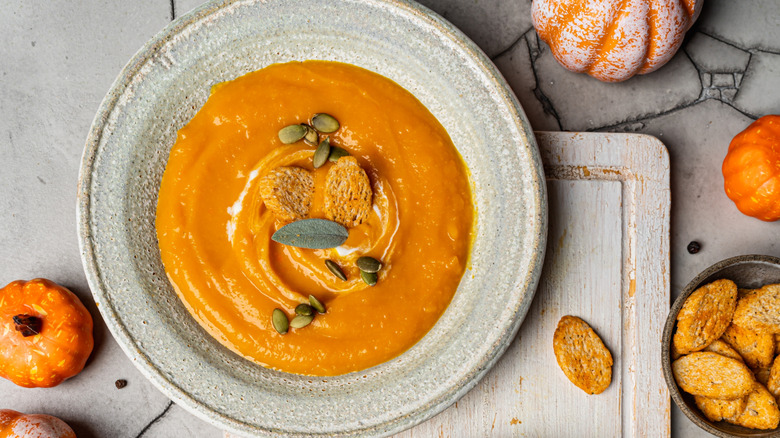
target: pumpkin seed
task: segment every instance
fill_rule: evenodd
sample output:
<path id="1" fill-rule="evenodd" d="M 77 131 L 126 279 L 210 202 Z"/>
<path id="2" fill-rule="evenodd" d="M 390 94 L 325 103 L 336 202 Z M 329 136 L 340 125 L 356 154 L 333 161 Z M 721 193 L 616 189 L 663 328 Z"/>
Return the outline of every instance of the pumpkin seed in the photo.
<path id="1" fill-rule="evenodd" d="M 335 146 L 331 146 L 331 151 L 328 157 L 328 160 L 332 162 L 337 162 L 339 158 L 346 156 L 349 156 L 349 152 L 342 148 Z"/>
<path id="2" fill-rule="evenodd" d="M 335 222 L 322 219 L 303 219 L 291 223 L 284 226 L 275 232 L 271 238 L 274 241 L 285 245 L 313 249 L 323 249 L 336 247 L 344 243 L 348 237 L 348 230 L 341 225 Z"/>
<path id="3" fill-rule="evenodd" d="M 325 307 L 317 298 L 310 294 L 309 299 L 311 305 L 318 313 L 323 314 L 327 311 Z"/>
<path id="4" fill-rule="evenodd" d="M 382 267 L 382 263 L 378 260 L 374 258 L 366 256 L 363 256 L 358 259 L 356 263 L 357 266 L 361 271 L 369 273 L 375 273 L 379 271 Z"/>
<path id="5" fill-rule="evenodd" d="M 316 130 L 310 126 L 305 124 L 301 124 L 306 128 L 306 133 L 304 137 L 304 142 L 311 146 L 316 147 L 319 142 L 319 138 L 318 134 Z"/>
<path id="6" fill-rule="evenodd" d="M 294 125 L 290 125 L 283 128 L 278 132 L 278 136 L 282 143 L 287 144 L 291 144 L 303 139 L 307 132 L 307 128 L 303 125 L 298 124 Z"/>
<path id="7" fill-rule="evenodd" d="M 330 133 L 334 132 L 338 130 L 340 126 L 339 122 L 332 116 L 328 114 L 324 113 L 319 113 L 312 116 L 311 123 L 314 128 L 321 133 Z"/>
<path id="8" fill-rule="evenodd" d="M 313 315 L 300 315 L 293 318 L 289 325 L 295 329 L 299 329 L 304 327 L 308 325 L 313 321 L 314 317 Z"/>
<path id="9" fill-rule="evenodd" d="M 329 138 L 327 138 L 321 142 L 315 152 L 313 158 L 313 165 L 315 169 L 320 167 L 324 165 L 330 155 L 331 147 L 329 142 Z"/>
<path id="10" fill-rule="evenodd" d="M 289 322 L 287 317 L 285 313 L 281 309 L 275 308 L 272 314 L 272 323 L 275 329 L 278 333 L 283 335 L 287 333 L 289 328 Z"/>
<path id="11" fill-rule="evenodd" d="M 314 311 L 313 307 L 308 304 L 303 303 L 298 305 L 295 309 L 295 313 L 298 315 L 304 316 L 308 316 L 313 315 Z"/>
<path id="12" fill-rule="evenodd" d="M 367 285 L 372 286 L 376 285 L 378 279 L 378 275 L 374 271 L 374 273 L 363 271 L 361 271 L 361 277 L 362 279 Z"/>
<path id="13" fill-rule="evenodd" d="M 348 280 L 345 274 L 338 264 L 337 264 L 331 260 L 325 260 L 325 263 L 330 272 L 334 274 L 335 276 L 344 281 Z"/>

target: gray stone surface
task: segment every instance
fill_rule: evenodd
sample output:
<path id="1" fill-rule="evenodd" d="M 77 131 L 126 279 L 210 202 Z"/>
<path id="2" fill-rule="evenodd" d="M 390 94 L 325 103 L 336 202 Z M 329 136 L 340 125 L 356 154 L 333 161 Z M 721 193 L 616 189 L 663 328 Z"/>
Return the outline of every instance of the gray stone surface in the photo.
<path id="1" fill-rule="evenodd" d="M 756 52 L 753 53 L 734 102 L 735 106 L 750 114 L 759 115 L 774 113 L 780 113 L 780 68 L 780 53 Z"/>
<path id="2" fill-rule="evenodd" d="M 54 389 L 23 389 L 0 380 L 0 407 L 58 415 L 73 425 L 81 437 L 219 437 L 222 433 L 171 403 L 138 373 L 107 331 L 93 303 L 83 275 L 76 241 L 75 200 L 78 165 L 87 132 L 99 102 L 124 64 L 142 44 L 176 17 L 198 5 L 198 0 L 140 0 L 132 3 L 91 0 L 69 3 L 45 2 L 33 7 L 20 0 L 8 0 L 0 11 L 0 150 L 0 283 L 44 275 L 73 289 L 87 305 L 96 322 L 96 350 L 83 373 Z M 780 256 L 780 223 L 766 223 L 741 215 L 723 193 L 720 166 L 731 138 L 755 118 L 768 113 L 780 113 L 780 3 L 775 0 L 706 0 L 700 21 L 691 30 L 682 51 L 660 71 L 619 84 L 607 84 L 563 70 L 530 28 L 530 0 L 423 0 L 426 5 L 446 16 L 473 38 L 494 60 L 515 90 L 536 130 L 601 130 L 642 132 L 657 136 L 668 146 L 672 162 L 672 294 L 674 298 L 689 280 L 710 264 L 733 255 L 756 253 Z M 673 407 L 673 436 L 708 437 Z M 702 242 L 702 252 L 692 256 L 684 249 L 691 239 Z M 129 385 L 120 391 L 114 387 L 115 379 L 128 379 Z"/>
<path id="3" fill-rule="evenodd" d="M 698 25 L 699 30 L 745 49 L 762 50 L 780 52 L 780 39 L 777 35 L 777 29 L 780 29 L 780 2 L 773 0 L 752 0 L 748 2 L 743 2 L 731 0 L 706 0 Z"/>
<path id="4" fill-rule="evenodd" d="M 697 32 L 692 35 L 685 47 L 685 51 L 700 70 L 708 72 L 744 72 L 750 58 L 750 54 L 746 51 L 725 43 L 702 33 Z"/>
<path id="5" fill-rule="evenodd" d="M 528 116 L 531 124 L 536 130 L 549 130 L 556 131 L 561 129 L 557 114 L 553 108 L 551 103 L 539 86 L 535 70 L 535 62 L 540 53 L 533 36 L 535 31 L 531 30 L 507 51 L 494 58 L 495 63 L 502 72 L 517 96 Z M 533 45 L 528 42 L 529 34 Z"/>

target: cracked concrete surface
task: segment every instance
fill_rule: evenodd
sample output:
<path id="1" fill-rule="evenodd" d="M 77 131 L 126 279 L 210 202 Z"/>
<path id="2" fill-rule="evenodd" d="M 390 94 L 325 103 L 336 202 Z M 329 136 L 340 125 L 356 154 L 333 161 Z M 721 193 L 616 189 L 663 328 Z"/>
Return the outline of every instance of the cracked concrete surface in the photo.
<path id="1" fill-rule="evenodd" d="M 0 380 L 1 407 L 56 415 L 71 423 L 80 437 L 220 437 L 221 432 L 174 405 L 137 371 L 105 328 L 91 298 L 81 267 L 75 233 L 75 185 L 84 139 L 101 98 L 130 56 L 165 25 L 199 5 L 201 0 L 142 0 L 130 3 L 87 0 L 62 8 L 50 2 L 31 9 L 23 0 L 9 0 L 0 13 L 0 46 L 5 48 L 0 69 L 0 159 L 6 164 L 0 176 L 0 283 L 45 274 L 71 288 L 87 305 L 95 320 L 96 350 L 82 375 L 56 388 L 29 391 Z M 780 240 L 766 237 L 779 235 L 780 223 L 769 224 L 741 215 L 723 193 L 720 166 L 731 138 L 759 115 L 780 112 L 780 2 L 773 0 L 706 0 L 701 18 L 688 33 L 681 51 L 661 70 L 618 84 L 607 84 L 563 70 L 531 27 L 530 0 L 422 0 L 423 4 L 445 16 L 477 42 L 505 75 L 536 130 L 587 130 L 648 133 L 661 139 L 670 151 L 672 167 L 672 297 L 695 275 L 716 261 L 739 254 L 756 253 L 780 256 Z M 673 406 L 672 425 L 674 437 L 706 437 Z M 690 240 L 702 242 L 702 251 L 695 256 L 684 251 Z M 122 378 L 130 383 L 122 390 L 115 389 L 114 380 Z"/>

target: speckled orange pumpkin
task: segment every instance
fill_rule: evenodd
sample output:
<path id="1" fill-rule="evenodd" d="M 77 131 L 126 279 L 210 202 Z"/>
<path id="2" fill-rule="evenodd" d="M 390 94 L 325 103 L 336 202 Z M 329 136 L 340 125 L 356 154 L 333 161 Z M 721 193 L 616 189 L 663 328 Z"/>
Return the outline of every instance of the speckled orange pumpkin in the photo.
<path id="1" fill-rule="evenodd" d="M 9 409 L 0 409 L 0 438 L 76 438 L 74 431 L 63 421 L 58 418 L 49 415 L 39 414 L 25 414 Z"/>
<path id="2" fill-rule="evenodd" d="M 532 13 L 534 26 L 539 35 L 550 47 L 555 58 L 566 68 L 575 72 L 583 72 L 603 81 L 613 82 L 625 80 L 637 74 L 645 74 L 656 70 L 670 60 L 680 47 L 685 33 L 697 19 L 704 0 L 533 0 Z"/>
<path id="3" fill-rule="evenodd" d="M 76 296 L 66 288 L 46 279 L 36 279 L 29 281 L 15 281 L 0 289 L 0 376 L 24 387 L 52 387 L 77 374 L 82 370 L 93 348 L 93 322 L 90 314 Z"/>
<path id="4" fill-rule="evenodd" d="M 758 119 L 733 138 L 722 166 L 726 194 L 743 214 L 767 221 L 775 221 L 780 219 L 780 115 L 768 115 Z"/>

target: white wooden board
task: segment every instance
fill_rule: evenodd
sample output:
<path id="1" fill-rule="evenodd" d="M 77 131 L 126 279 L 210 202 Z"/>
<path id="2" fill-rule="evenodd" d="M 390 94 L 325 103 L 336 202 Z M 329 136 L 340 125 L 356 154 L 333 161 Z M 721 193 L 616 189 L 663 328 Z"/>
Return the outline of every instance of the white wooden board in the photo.
<path id="1" fill-rule="evenodd" d="M 670 401 L 661 370 L 661 333 L 670 303 L 669 256 L 669 229 L 670 207 L 669 158 L 664 144 L 652 137 L 632 134 L 558 133 L 539 132 L 537 136 L 547 174 L 550 218 L 546 261 L 539 287 L 530 310 L 515 340 L 500 361 L 477 386 L 457 403 L 429 421 L 398 435 L 405 438 L 438 437 L 508 437 L 512 436 L 545 437 L 661 437 L 670 435 Z M 558 319 L 567 314 L 579 316 L 591 324 L 611 351 L 615 360 L 612 385 L 601 395 L 587 395 L 568 381 L 558 366 L 552 348 L 552 338 Z"/>
<path id="2" fill-rule="evenodd" d="M 661 333 L 670 303 L 669 250 L 670 187 L 669 182 L 669 158 L 665 146 L 654 137 L 631 134 L 562 133 L 538 132 L 537 136 L 548 180 L 549 230 L 546 260 L 540 284 L 529 312 L 516 338 L 499 362 L 475 388 L 455 404 L 434 418 L 396 436 L 402 438 L 455 437 L 661 437 L 670 435 L 670 401 L 661 370 Z M 588 322 L 601 336 L 614 358 L 612 385 L 601 395 L 587 395 L 568 381 L 558 366 L 552 348 L 553 333 L 560 318 L 568 314 L 579 316 Z"/>

